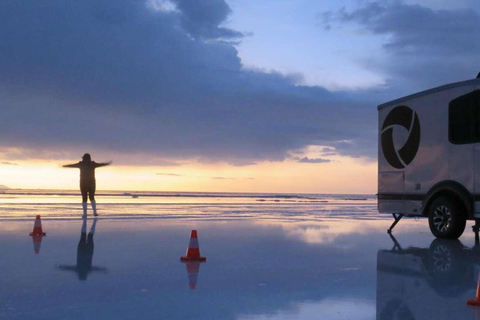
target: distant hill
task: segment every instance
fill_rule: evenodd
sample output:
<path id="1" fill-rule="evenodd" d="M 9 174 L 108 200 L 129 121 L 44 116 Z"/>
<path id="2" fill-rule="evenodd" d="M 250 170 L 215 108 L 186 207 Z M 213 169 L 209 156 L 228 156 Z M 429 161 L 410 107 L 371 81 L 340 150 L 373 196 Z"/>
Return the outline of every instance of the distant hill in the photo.
<path id="1" fill-rule="evenodd" d="M 10 189 L 10 188 L 4 185 L 0 185 L 0 190 L 6 190 Z"/>

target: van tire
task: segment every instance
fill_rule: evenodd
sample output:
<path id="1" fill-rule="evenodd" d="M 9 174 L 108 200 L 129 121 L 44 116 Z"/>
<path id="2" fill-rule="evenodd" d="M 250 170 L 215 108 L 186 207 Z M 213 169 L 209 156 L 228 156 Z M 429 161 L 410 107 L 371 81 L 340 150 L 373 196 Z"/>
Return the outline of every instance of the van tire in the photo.
<path id="1" fill-rule="evenodd" d="M 458 239 L 464 232 L 466 224 L 466 215 L 461 211 L 461 207 L 454 201 L 449 198 L 441 196 L 433 201 L 429 208 L 429 226 L 432 233 L 435 237 L 443 239 Z"/>

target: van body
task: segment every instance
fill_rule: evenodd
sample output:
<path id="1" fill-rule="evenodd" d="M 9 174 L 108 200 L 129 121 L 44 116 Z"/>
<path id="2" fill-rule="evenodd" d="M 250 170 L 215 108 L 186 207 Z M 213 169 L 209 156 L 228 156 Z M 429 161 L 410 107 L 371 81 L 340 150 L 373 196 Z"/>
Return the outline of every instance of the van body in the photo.
<path id="1" fill-rule="evenodd" d="M 439 238 L 457 238 L 464 232 L 466 220 L 480 219 L 480 78 L 442 86 L 398 99 L 378 106 L 379 127 L 378 154 L 378 212 L 414 216 L 428 216 L 431 232 Z"/>

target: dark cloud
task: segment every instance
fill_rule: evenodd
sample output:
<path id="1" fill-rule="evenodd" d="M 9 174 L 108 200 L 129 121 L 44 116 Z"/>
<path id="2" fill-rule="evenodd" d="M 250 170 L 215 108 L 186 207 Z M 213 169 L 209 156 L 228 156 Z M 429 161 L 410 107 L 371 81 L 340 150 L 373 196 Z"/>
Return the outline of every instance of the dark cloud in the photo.
<path id="1" fill-rule="evenodd" d="M 166 173 L 156 173 L 156 175 L 166 176 L 177 177 L 181 177 L 184 176 L 180 174 Z"/>
<path id="2" fill-rule="evenodd" d="M 334 14 L 335 13 L 331 11 L 327 11 L 320 14 L 318 14 L 318 16 L 319 24 L 324 27 L 322 28 L 326 31 L 328 31 L 332 30 L 331 21 L 335 19 Z"/>
<path id="3" fill-rule="evenodd" d="M 323 149 L 322 147 L 321 154 L 323 156 L 333 156 L 338 155 L 338 154 L 334 148 L 332 148 L 324 147 Z"/>
<path id="4" fill-rule="evenodd" d="M 324 163 L 329 163 L 333 161 L 329 159 L 319 158 L 312 158 L 304 157 L 300 159 L 297 159 L 297 162 L 302 163 L 309 163 L 313 164 Z"/>
<path id="5" fill-rule="evenodd" d="M 153 164 L 165 161 L 174 163 L 182 159 L 195 159 L 200 162 L 225 161 L 235 165 L 247 165 L 263 160 L 280 161 L 286 158 L 289 150 L 297 150 L 309 145 L 325 145 L 335 147 L 340 154 L 376 157 L 376 102 L 344 93 L 332 93 L 322 88 L 297 86 L 293 84 L 299 77 L 245 70 L 234 46 L 223 40 L 237 38 L 241 35 L 221 26 L 231 11 L 225 1 L 175 1 L 176 11 L 155 11 L 142 0 L 104 1 L 49 0 L 36 2 L 5 0 L 0 3 L 0 107 L 2 114 L 0 121 L 0 151 L 17 149 L 27 150 L 22 156 L 13 151 L 7 159 L 18 157 L 55 159 L 76 158 L 87 150 L 100 158 L 113 159 L 116 164 Z M 343 141 L 348 141 L 348 148 L 344 148 Z"/>
<path id="6" fill-rule="evenodd" d="M 175 167 L 180 166 L 183 164 L 181 163 L 170 161 L 161 160 L 155 159 L 151 159 L 151 164 L 156 166 L 171 167 Z"/>
<path id="7" fill-rule="evenodd" d="M 223 0 L 204 0 L 200 1 L 196 0 L 173 0 L 177 7 L 181 13 L 181 25 L 190 35 L 196 38 L 213 39 L 226 39 L 239 38 L 243 37 L 243 33 L 220 26 L 231 13 L 231 10 L 227 3 Z"/>
<path id="8" fill-rule="evenodd" d="M 17 163 L 7 162 L 1 162 L 2 165 L 15 165 L 13 166 L 19 165 Z"/>
<path id="9" fill-rule="evenodd" d="M 382 36 L 384 40 L 383 47 L 387 56 L 387 61 L 368 61 L 369 68 L 384 72 L 390 77 L 388 81 L 390 86 L 404 87 L 407 91 L 424 89 L 448 83 L 474 78 L 480 68 L 480 62 L 478 58 L 480 51 L 480 16 L 474 9 L 436 10 L 419 5 L 410 5 L 398 0 L 366 2 L 361 8 L 349 11 L 344 8 L 336 13 L 328 12 L 323 15 L 324 25 L 329 26 L 335 22 L 355 24 L 374 35 Z"/>

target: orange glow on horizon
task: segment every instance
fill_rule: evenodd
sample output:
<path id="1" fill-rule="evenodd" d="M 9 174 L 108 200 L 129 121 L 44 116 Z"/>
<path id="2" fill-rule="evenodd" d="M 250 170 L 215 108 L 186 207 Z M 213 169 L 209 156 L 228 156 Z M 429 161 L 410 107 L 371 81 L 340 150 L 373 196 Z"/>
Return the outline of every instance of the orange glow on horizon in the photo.
<path id="1" fill-rule="evenodd" d="M 174 167 L 146 166 L 112 166 L 96 169 L 97 190 L 177 191 L 211 192 L 320 193 L 366 193 L 371 194 L 376 192 L 377 176 L 377 164 L 347 157 L 335 157 L 334 162 L 313 164 L 309 163 L 301 163 L 291 160 L 280 162 L 262 162 L 257 164 L 239 167 L 220 163 L 211 164 L 195 163 Z M 79 170 L 62 168 L 61 164 L 70 162 L 36 161 L 15 161 L 16 165 L 0 165 L 0 184 L 11 188 L 32 189 L 77 189 L 79 184 Z"/>

